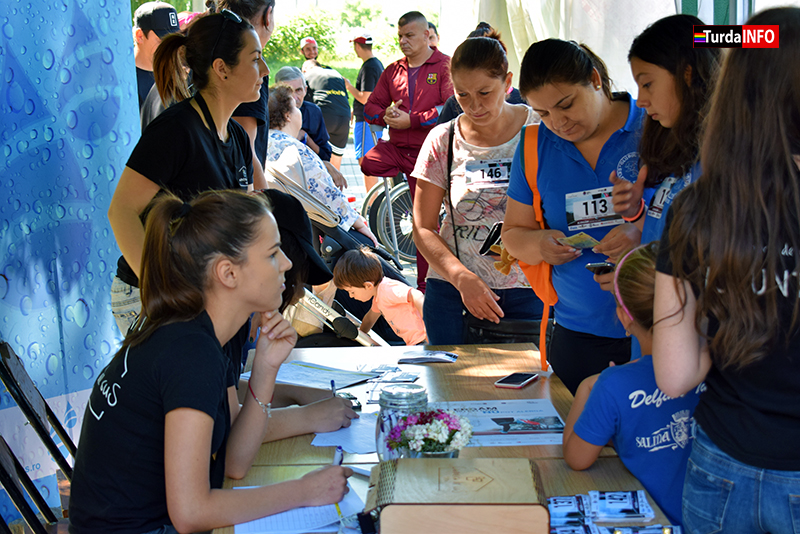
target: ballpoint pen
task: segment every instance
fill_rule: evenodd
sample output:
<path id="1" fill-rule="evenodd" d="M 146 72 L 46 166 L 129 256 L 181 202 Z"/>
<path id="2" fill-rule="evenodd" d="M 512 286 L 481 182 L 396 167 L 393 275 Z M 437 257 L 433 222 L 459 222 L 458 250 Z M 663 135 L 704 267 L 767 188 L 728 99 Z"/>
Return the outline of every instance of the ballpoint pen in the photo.
<path id="1" fill-rule="evenodd" d="M 336 391 L 335 382 L 332 378 L 331 380 L 331 392 L 333 397 L 337 396 L 336 395 Z"/>
<path id="2" fill-rule="evenodd" d="M 332 465 L 341 466 L 343 461 L 343 450 L 342 446 L 337 446 L 336 449 L 333 460 Z M 334 503 L 339 519 L 341 520 L 343 519 L 343 515 L 340 508 L 338 503 Z M 334 385 L 332 380 L 332 388 L 335 396 L 335 390 Z"/>

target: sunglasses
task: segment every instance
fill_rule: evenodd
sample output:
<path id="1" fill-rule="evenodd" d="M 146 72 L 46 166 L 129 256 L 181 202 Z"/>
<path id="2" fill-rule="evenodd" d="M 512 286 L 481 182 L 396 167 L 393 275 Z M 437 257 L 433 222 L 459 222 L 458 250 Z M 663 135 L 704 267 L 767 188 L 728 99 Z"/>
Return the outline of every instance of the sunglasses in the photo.
<path id="1" fill-rule="evenodd" d="M 211 54 L 211 58 L 212 62 L 217 57 L 215 53 L 221 37 L 224 32 L 226 25 L 229 20 L 234 22 L 239 25 L 242 21 L 240 16 L 227 9 L 224 9 L 219 12 L 224 18 L 212 50 Z"/>

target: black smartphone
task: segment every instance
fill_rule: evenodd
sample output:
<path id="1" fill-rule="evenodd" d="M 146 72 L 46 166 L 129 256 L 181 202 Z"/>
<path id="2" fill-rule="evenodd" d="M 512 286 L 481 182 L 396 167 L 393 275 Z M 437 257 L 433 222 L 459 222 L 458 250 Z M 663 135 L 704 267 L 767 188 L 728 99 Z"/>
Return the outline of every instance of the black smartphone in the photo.
<path id="1" fill-rule="evenodd" d="M 509 388 L 518 389 L 523 387 L 538 378 L 538 373 L 516 372 L 502 378 L 494 383 L 495 387 L 502 388 Z"/>
<path id="2" fill-rule="evenodd" d="M 479 253 L 483 256 L 499 256 L 489 249 L 492 245 L 501 243 L 501 236 L 503 221 L 499 221 L 494 223 L 480 248 Z"/>
<path id="3" fill-rule="evenodd" d="M 609 273 L 615 271 L 615 264 L 607 262 L 599 262 L 595 263 L 587 263 L 585 267 L 589 270 L 596 275 L 600 275 Z"/>

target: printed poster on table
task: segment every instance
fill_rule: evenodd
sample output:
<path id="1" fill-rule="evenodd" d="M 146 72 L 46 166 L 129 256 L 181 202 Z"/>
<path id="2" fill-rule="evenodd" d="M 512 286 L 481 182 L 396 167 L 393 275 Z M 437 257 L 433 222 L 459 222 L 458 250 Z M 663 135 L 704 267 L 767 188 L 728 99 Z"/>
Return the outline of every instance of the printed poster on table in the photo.
<path id="1" fill-rule="evenodd" d="M 519 446 L 542 445 L 561 445 L 564 423 L 549 399 L 526 399 L 524 400 L 493 400 L 431 403 L 432 407 L 453 411 L 468 418 L 473 427 L 473 436 L 468 446 L 472 447 L 483 446 Z"/>

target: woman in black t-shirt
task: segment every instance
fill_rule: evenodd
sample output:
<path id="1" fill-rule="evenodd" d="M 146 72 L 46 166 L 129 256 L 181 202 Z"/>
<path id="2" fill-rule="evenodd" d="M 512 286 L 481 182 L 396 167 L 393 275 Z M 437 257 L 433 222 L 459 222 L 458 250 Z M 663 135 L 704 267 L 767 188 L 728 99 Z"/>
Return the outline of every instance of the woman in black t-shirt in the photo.
<path id="1" fill-rule="evenodd" d="M 156 118 L 145 130 L 121 175 L 109 207 L 108 216 L 122 255 L 118 265 L 118 277 L 112 287 L 112 308 L 123 336 L 137 313 L 139 304 L 133 289 L 137 288 L 144 236 L 142 215 L 146 206 L 160 191 L 167 190 L 186 201 L 206 190 L 249 188 L 253 178 L 252 154 L 246 132 L 230 117 L 239 104 L 257 100 L 267 68 L 261 55 L 261 46 L 258 36 L 249 23 L 230 11 L 199 18 L 192 23 L 185 34 L 179 33 L 168 35 L 155 51 L 154 64 L 161 96 L 178 102 Z M 190 69 L 195 95 L 191 96 L 183 71 L 182 56 Z M 124 316 L 117 305 L 123 301 L 127 305 L 129 314 Z"/>
<path id="2" fill-rule="evenodd" d="M 703 175 L 676 198 L 670 210 L 660 249 L 654 304 L 654 368 L 659 389 L 672 398 L 683 394 L 705 381 L 706 388 L 694 413 L 698 426 L 687 470 L 683 495 L 683 527 L 689 533 L 712 532 L 739 533 L 769 532 L 774 534 L 796 532 L 800 516 L 800 304 L 798 274 L 800 250 L 800 8 L 785 8 L 762 11 L 745 23 L 773 32 L 775 49 L 729 49 L 713 98 L 701 152 Z"/>
<path id="3" fill-rule="evenodd" d="M 281 304 L 285 274 L 292 264 L 282 251 L 279 231 L 264 196 L 232 191 L 206 192 L 187 204 L 169 193 L 151 203 L 146 226 L 142 268 L 143 320 L 126 337 L 121 348 L 94 384 L 86 409 L 71 489 L 70 532 L 74 534 L 174 532 L 197 532 L 237 524 L 298 507 L 324 505 L 340 501 L 346 493 L 350 468 L 327 466 L 296 480 L 253 489 L 221 490 L 224 475 L 239 479 L 247 473 L 269 428 L 276 423 L 270 416 L 277 371 L 296 343 L 297 334 L 277 310 Z M 241 410 L 226 383 L 230 360 L 222 349 L 254 312 L 260 315 L 261 332 L 256 348 L 248 393 Z"/>

